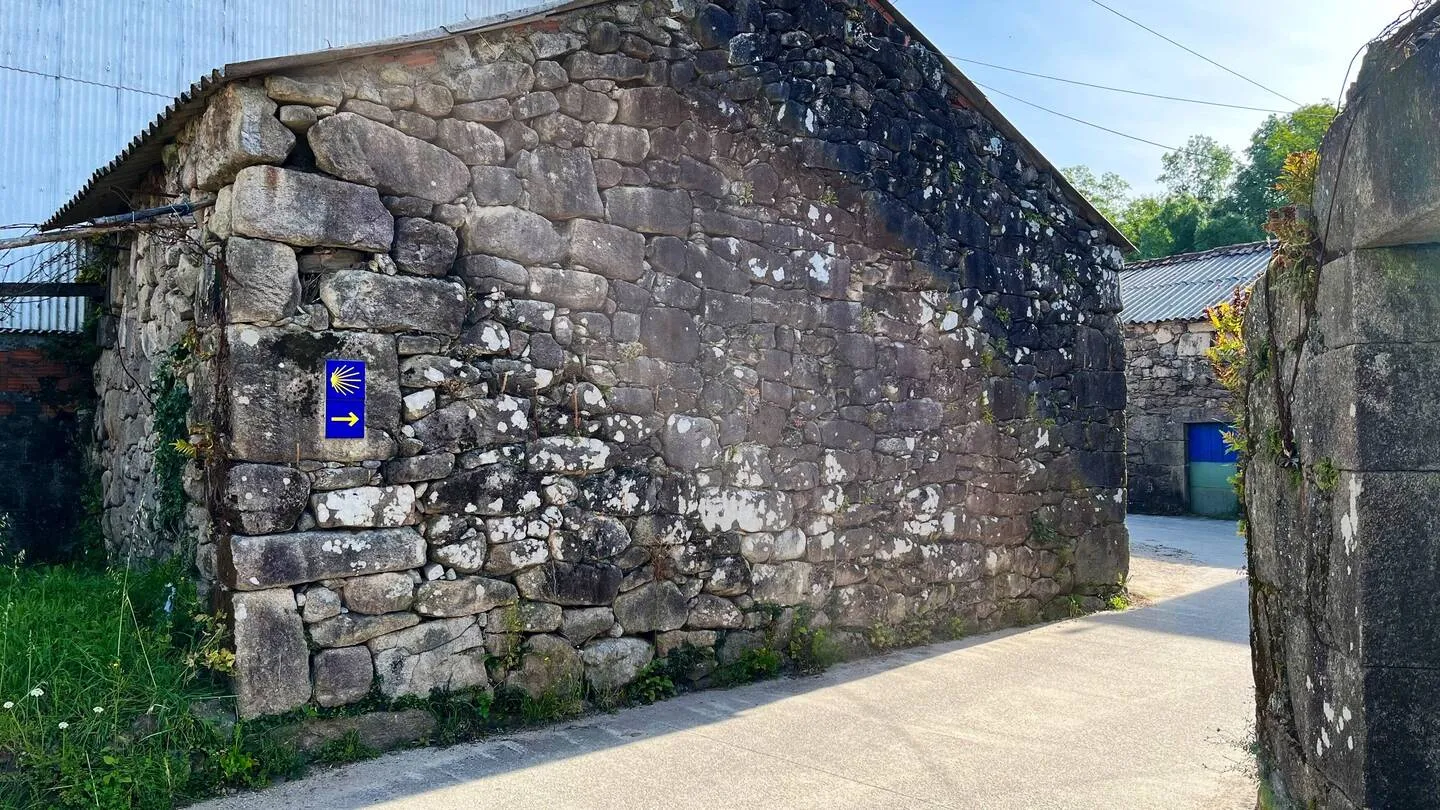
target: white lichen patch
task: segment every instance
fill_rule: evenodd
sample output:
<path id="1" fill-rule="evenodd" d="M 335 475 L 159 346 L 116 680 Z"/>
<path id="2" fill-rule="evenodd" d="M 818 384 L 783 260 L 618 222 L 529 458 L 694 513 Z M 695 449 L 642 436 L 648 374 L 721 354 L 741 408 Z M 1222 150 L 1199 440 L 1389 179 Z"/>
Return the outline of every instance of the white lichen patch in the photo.
<path id="1" fill-rule="evenodd" d="M 823 483 L 828 484 L 842 483 L 850 480 L 854 477 L 847 471 L 834 452 L 827 452 L 823 460 L 822 473 L 821 478 Z"/>
<path id="2" fill-rule="evenodd" d="M 532 444 L 528 450 L 528 458 L 532 470 L 547 472 L 573 473 L 598 471 L 606 468 L 611 451 L 609 445 L 599 439 L 563 436 L 542 438 Z M 539 507 L 539 497 L 537 493 L 535 507 Z"/>
<path id="3" fill-rule="evenodd" d="M 830 264 L 831 259 L 819 253 L 813 253 L 809 261 L 810 271 L 811 278 L 820 283 L 825 284 L 829 283 L 831 279 Z"/>
<path id="4" fill-rule="evenodd" d="M 312 506 L 318 525 L 325 528 L 344 527 L 361 528 L 402 526 L 411 521 L 416 501 L 413 487 L 407 485 L 383 487 L 363 487 L 333 491 L 312 496 Z"/>
<path id="5" fill-rule="evenodd" d="M 789 494 L 785 492 L 711 488 L 702 492 L 699 498 L 697 513 L 702 526 L 711 531 L 730 531 L 755 532 L 780 531 L 788 527 L 793 519 L 794 511 Z"/>
<path id="6" fill-rule="evenodd" d="M 1346 555 L 1353 555 L 1358 548 L 1358 502 L 1363 490 L 1363 486 L 1358 475 L 1352 474 L 1349 477 L 1349 501 L 1348 510 L 1341 520 L 1341 531 Z"/>

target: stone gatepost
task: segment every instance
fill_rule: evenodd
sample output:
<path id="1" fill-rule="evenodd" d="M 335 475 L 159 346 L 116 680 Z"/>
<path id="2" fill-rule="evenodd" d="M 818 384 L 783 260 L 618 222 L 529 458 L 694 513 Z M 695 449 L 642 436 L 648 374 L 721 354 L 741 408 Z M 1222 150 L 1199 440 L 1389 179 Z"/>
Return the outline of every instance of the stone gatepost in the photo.
<path id="1" fill-rule="evenodd" d="M 1432 808 L 1440 791 L 1440 472 L 1440 134 L 1440 47 L 1426 44 L 1438 24 L 1433 10 L 1389 42 L 1374 47 L 1362 75 L 1324 145 L 1315 204 L 1324 265 L 1305 274 L 1271 272 L 1257 287 L 1247 324 L 1251 371 L 1248 407 L 1252 459 L 1247 474 L 1254 658 L 1264 800 L 1272 806 Z"/>

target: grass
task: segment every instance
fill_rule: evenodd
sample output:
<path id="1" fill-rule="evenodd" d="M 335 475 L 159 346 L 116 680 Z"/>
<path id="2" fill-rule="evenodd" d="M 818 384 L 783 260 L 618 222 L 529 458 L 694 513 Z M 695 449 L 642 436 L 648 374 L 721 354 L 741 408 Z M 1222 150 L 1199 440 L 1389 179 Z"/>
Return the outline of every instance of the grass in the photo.
<path id="1" fill-rule="evenodd" d="M 0 805 L 20 807 L 167 808 L 184 799 L 212 794 L 221 783 L 245 781 L 234 767 L 227 781 L 222 755 L 241 749 L 191 712 L 192 703 L 220 696 L 218 686 L 186 660 L 189 650 L 204 645 L 203 633 L 185 610 L 194 602 L 160 570 L 146 576 L 66 567 L 21 568 L 13 566 L 0 570 L 0 709 Z M 245 772 L 262 769 L 258 761 Z"/>

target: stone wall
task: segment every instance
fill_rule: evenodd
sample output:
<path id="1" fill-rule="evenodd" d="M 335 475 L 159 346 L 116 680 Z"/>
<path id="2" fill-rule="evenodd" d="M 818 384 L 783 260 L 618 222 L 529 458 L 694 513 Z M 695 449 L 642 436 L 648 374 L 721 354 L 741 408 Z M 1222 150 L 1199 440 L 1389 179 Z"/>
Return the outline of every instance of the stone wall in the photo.
<path id="1" fill-rule="evenodd" d="M 1213 368 L 1205 353 L 1213 343 L 1214 327 L 1206 320 L 1124 325 L 1128 393 L 1127 398 L 1127 446 L 1128 499 L 1130 512 L 1153 514 L 1182 514 L 1189 511 L 1186 446 L 1188 424 L 1232 421 L 1226 407 L 1233 397 L 1214 378 Z"/>
<path id="2" fill-rule="evenodd" d="M 110 313 L 101 324 L 101 354 L 93 373 L 100 406 L 94 430 L 96 452 L 101 461 L 102 522 L 109 558 L 117 562 L 163 559 L 178 553 L 193 557 L 196 543 L 204 543 L 202 582 L 214 581 L 213 554 L 201 469 L 174 456 L 168 442 L 188 436 L 186 428 L 210 430 L 209 408 L 187 414 L 191 391 L 196 389 L 199 370 L 192 364 L 171 362 L 172 357 L 198 345 L 197 312 L 203 324 L 215 323 L 208 298 L 195 301 L 203 269 L 210 269 L 200 229 L 141 234 L 118 255 L 110 273 Z M 178 408 L 169 418 L 178 426 L 162 438 L 156 430 L 157 407 L 163 415 Z M 158 389 L 156 380 L 168 372 L 179 378 L 167 393 Z M 171 453 L 170 477 L 155 460 Z"/>
<path id="3" fill-rule="evenodd" d="M 205 449 L 191 471 L 202 571 L 214 569 L 234 610 L 240 708 L 246 716 L 353 702 L 376 689 L 388 696 L 503 684 L 535 693 L 581 683 L 600 695 L 619 689 L 652 658 L 684 644 L 715 650 L 722 665 L 781 633 L 802 606 L 854 651 L 873 627 L 918 621 L 979 630 L 1101 607 L 1125 576 L 1122 342 L 1116 320 L 1118 252 L 1058 188 L 955 92 L 940 61 L 868 4 L 739 0 L 722 4 L 607 3 L 521 26 L 230 85 L 213 97 L 163 168 L 168 190 L 218 193 L 196 239 L 211 256 L 192 274 L 183 253 L 153 257 L 156 284 L 132 306 L 150 363 L 194 311 L 192 440 Z M 332 442 L 323 438 L 322 370 L 327 357 L 368 362 L 367 438 Z M 185 290 L 160 308 L 170 282 Z"/>
<path id="4" fill-rule="evenodd" d="M 48 562 L 64 559 L 76 552 L 75 530 L 83 513 L 80 503 L 85 460 L 83 446 L 93 408 L 85 346 L 90 336 L 22 334 L 0 334 L 0 483 L 0 512 L 10 530 L 5 553 L 23 552 L 27 561 Z"/>
<path id="5" fill-rule="evenodd" d="M 1246 326 L 1250 357 L 1261 358 L 1249 387 L 1249 433 L 1255 453 L 1246 477 L 1254 657 L 1264 800 L 1274 807 L 1431 808 L 1440 792 L 1440 535 L 1435 506 L 1440 494 L 1440 395 L 1440 216 L 1440 143 L 1432 123 L 1440 104 L 1440 49 L 1435 43 L 1437 8 L 1393 41 L 1372 47 L 1360 81 L 1324 143 L 1315 209 L 1322 217 L 1316 233 L 1326 235 L 1323 266 L 1300 281 L 1269 276 L 1258 285 Z"/>

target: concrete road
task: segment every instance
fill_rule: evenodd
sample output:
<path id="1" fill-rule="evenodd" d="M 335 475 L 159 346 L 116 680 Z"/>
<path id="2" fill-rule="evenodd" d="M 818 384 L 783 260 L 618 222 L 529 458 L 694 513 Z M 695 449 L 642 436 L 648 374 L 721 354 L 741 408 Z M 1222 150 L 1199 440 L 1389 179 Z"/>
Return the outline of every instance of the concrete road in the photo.
<path id="1" fill-rule="evenodd" d="M 319 774 L 306 780 L 203 805 L 212 810 L 299 808 L 584 808 L 1082 808 L 1251 808 L 1255 794 L 1245 747 L 1253 715 L 1242 542 L 1228 522 L 1133 517 L 1130 524 L 1135 557 L 1130 584 L 1148 606 L 912 650 L 836 667 L 824 675 L 693 694 L 655 705 L 453 748 L 409 751 Z"/>

